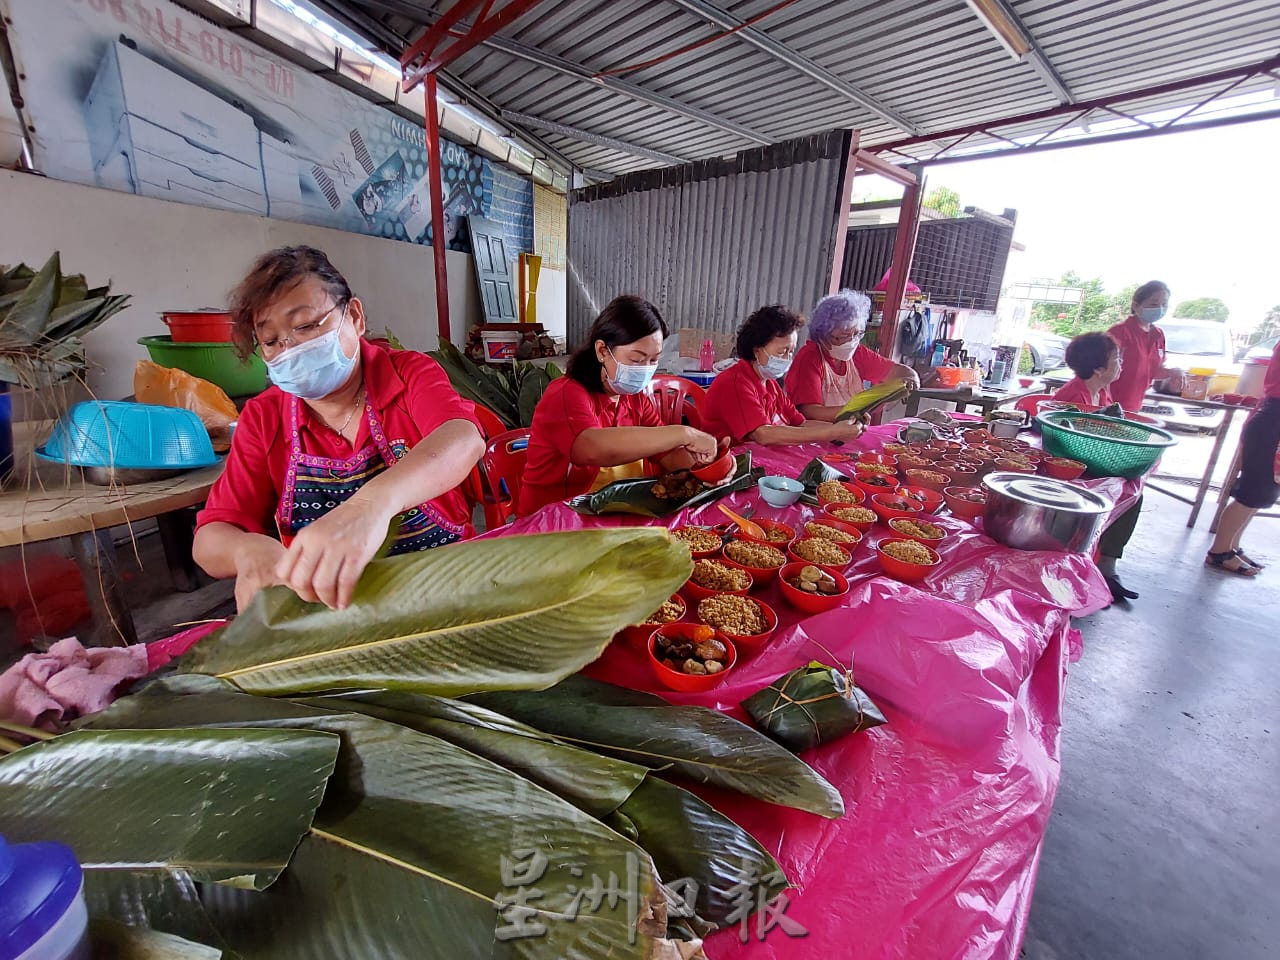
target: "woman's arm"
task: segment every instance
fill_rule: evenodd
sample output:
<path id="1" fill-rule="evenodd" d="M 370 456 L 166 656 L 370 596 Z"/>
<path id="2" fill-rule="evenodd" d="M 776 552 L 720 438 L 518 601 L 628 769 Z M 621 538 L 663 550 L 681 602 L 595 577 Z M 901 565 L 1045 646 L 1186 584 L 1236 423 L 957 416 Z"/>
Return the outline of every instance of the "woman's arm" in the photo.
<path id="1" fill-rule="evenodd" d="M 277 540 L 259 533 L 251 533 L 225 522 L 211 522 L 200 527 L 196 532 L 192 547 L 193 558 L 210 576 L 221 579 L 235 577 L 235 597 L 238 611 L 242 612 L 260 589 L 282 582 L 276 574 L 276 567 L 285 552 L 284 548 Z"/>
<path id="2" fill-rule="evenodd" d="M 915 369 L 907 365 L 899 363 L 895 363 L 890 373 L 885 379 L 905 379 L 913 390 L 920 387 L 919 375 Z"/>
<path id="3" fill-rule="evenodd" d="M 797 408 L 808 421 L 823 421 L 831 424 L 843 408 L 844 405 L 797 404 Z"/>
<path id="4" fill-rule="evenodd" d="M 574 440 L 569 453 L 571 462 L 579 466 L 610 467 L 629 463 L 641 459 L 654 458 L 664 462 L 665 455 L 684 451 L 691 463 L 708 463 L 715 458 L 716 442 L 710 435 L 687 426 L 672 425 L 652 427 L 613 427 L 593 428 L 582 431 Z"/>
<path id="5" fill-rule="evenodd" d="M 757 428 L 748 435 L 747 439 L 766 445 L 789 445 L 813 442 L 825 442 L 856 439 L 864 430 L 864 425 L 856 420 L 848 420 L 837 423 L 806 419 L 805 423 L 797 426 L 781 425 L 765 425 Z"/>
<path id="6" fill-rule="evenodd" d="M 484 441 L 471 421 L 457 419 L 444 422 L 415 445 L 400 461 L 368 482 L 343 504 L 302 529 L 280 559 L 274 574 L 305 600 L 339 608 L 347 606 L 361 574 L 386 538 L 391 520 L 406 509 L 439 496 L 460 485 L 484 452 Z"/>

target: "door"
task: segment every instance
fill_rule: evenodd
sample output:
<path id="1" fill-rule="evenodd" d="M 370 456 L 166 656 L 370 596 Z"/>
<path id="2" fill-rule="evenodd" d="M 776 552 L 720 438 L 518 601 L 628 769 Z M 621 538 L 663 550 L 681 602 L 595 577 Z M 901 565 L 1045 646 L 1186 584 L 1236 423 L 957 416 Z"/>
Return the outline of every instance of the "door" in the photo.
<path id="1" fill-rule="evenodd" d="M 511 261 L 500 228 L 493 222 L 477 216 L 468 216 L 475 269 L 486 323 L 518 323 L 515 295 L 511 278 Z"/>

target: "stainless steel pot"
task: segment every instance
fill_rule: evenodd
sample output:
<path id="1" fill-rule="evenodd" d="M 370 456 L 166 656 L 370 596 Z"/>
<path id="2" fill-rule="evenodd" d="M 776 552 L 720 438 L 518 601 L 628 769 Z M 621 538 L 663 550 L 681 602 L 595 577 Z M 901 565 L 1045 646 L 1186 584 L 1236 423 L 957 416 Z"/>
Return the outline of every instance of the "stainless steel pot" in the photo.
<path id="1" fill-rule="evenodd" d="M 982 483 L 988 494 L 987 509 L 983 523 L 986 533 L 1001 543 L 1019 549 L 1087 554 L 1091 551 L 1114 504 L 1109 499 L 1076 484 L 1051 478 L 1011 472 L 995 472 L 983 478 Z"/>

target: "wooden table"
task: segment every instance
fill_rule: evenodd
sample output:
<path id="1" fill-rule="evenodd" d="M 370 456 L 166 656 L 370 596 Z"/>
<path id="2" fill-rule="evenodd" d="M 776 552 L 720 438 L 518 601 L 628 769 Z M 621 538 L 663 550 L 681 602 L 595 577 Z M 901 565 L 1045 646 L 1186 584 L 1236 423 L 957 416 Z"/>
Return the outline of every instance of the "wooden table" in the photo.
<path id="1" fill-rule="evenodd" d="M 15 469 L 13 478 L 0 495 L 0 547 L 21 545 L 68 537 L 81 574 L 95 625 L 89 643 L 104 645 L 137 642 L 132 615 L 122 593 L 112 528 L 152 518 L 156 519 L 175 588 L 185 592 L 196 589 L 196 571 L 191 557 L 192 511 L 206 500 L 210 488 L 223 469 L 223 463 L 153 482 L 131 485 L 101 486 L 88 483 L 76 469 L 36 459 L 32 454 L 33 441 L 47 433 L 47 423 L 15 423 Z"/>
<path id="2" fill-rule="evenodd" d="M 1219 427 L 1205 470 L 1198 482 L 1195 497 L 1189 498 L 1149 481 L 1147 486 L 1165 495 L 1190 505 L 1192 509 L 1186 527 L 1194 527 L 1211 484 L 1213 472 L 1218 461 L 1232 421 L 1235 415 L 1243 407 L 1209 400 L 1192 400 L 1160 393 L 1148 392 L 1143 399 L 1157 403 L 1167 403 L 1202 409 L 1223 410 L 1224 417 Z M 1211 530 L 1216 529 L 1216 516 Z"/>
<path id="3" fill-rule="evenodd" d="M 913 390 L 906 404 L 906 416 L 912 417 L 917 416 L 920 400 L 933 400 L 955 404 L 955 412 L 964 412 L 965 408 L 972 405 L 981 408 L 983 415 L 989 415 L 992 410 L 1006 403 L 1028 396 L 1045 392 L 1042 384 L 1034 384 L 1030 387 L 1007 390 L 983 389 L 974 390 L 968 386 L 954 387 L 930 387 Z"/>

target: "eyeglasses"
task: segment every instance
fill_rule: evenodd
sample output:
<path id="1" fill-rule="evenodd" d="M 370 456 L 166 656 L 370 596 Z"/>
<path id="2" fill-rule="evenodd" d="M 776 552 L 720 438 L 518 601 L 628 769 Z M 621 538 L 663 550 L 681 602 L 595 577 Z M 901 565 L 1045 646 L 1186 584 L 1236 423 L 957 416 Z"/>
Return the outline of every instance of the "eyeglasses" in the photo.
<path id="1" fill-rule="evenodd" d="M 334 311 L 341 307 L 345 308 L 347 301 L 343 301 L 335 304 L 314 320 L 294 326 L 287 337 L 269 337 L 265 339 L 259 339 L 258 343 L 264 355 L 277 353 L 290 346 L 306 342 L 314 339 L 320 335 Z"/>

